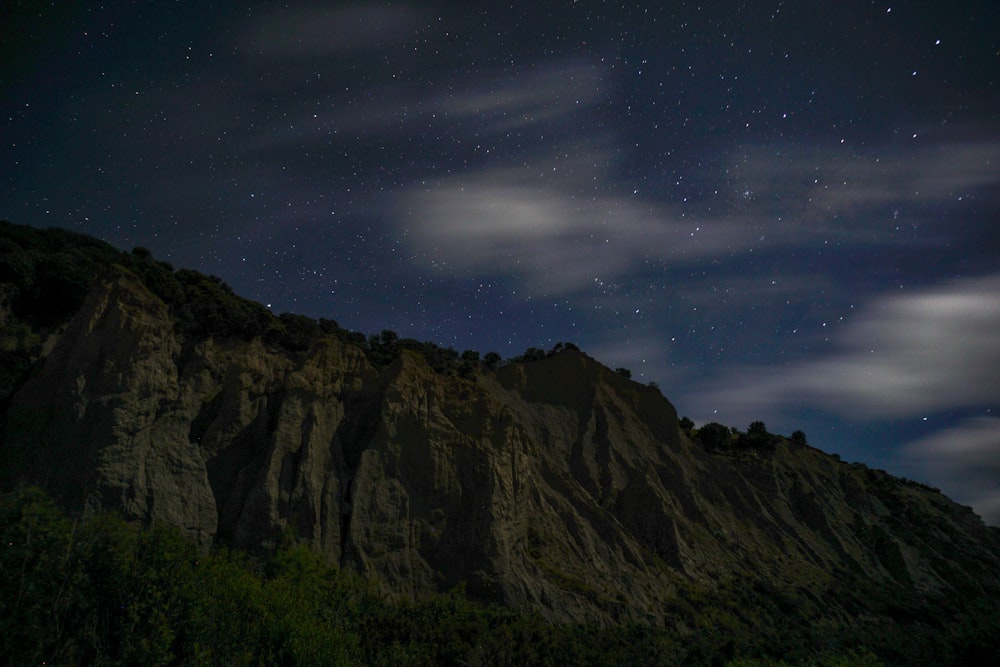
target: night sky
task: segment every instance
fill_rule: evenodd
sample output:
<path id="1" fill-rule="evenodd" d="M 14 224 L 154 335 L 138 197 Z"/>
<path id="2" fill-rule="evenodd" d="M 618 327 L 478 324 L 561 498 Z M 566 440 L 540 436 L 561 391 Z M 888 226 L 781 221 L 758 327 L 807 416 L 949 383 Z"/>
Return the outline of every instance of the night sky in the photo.
<path id="1" fill-rule="evenodd" d="M 802 429 L 813 446 L 935 486 L 1000 525 L 1000 5 L 995 0 L 755 2 L 661 2 L 406 3 L 4 2 L 1 8 L 0 217 L 23 225 L 63 227 L 97 236 L 125 250 L 145 245 L 157 259 L 222 277 L 237 293 L 282 311 L 324 317 L 369 335 L 385 329 L 445 346 L 511 355 L 570 341 L 611 367 L 628 367 L 639 382 L 656 382 L 683 416 L 740 427 L 761 419 L 773 433 Z"/>

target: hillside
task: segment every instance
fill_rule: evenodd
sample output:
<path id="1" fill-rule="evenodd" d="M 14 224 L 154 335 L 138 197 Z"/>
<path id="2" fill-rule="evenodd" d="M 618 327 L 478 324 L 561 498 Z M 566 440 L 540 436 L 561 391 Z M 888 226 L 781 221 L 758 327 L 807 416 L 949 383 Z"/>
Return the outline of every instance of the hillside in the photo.
<path id="1" fill-rule="evenodd" d="M 370 338 L 298 316 L 275 317 L 260 305 L 240 299 L 219 280 L 157 262 L 142 248 L 126 254 L 96 240 L 57 230 L 41 231 L 4 223 L 0 227 L 0 450 L 3 490 L 38 484 L 71 512 L 111 509 L 144 526 L 160 522 L 178 527 L 204 548 L 223 544 L 266 558 L 291 534 L 333 567 L 371 577 L 387 596 L 417 600 L 459 589 L 471 600 L 540 614 L 547 622 L 603 627 L 637 623 L 685 636 L 714 623 L 718 631 L 775 637 L 809 635 L 824 627 L 831 635 L 880 649 L 885 660 L 911 663 L 919 655 L 946 657 L 927 648 L 967 622 L 971 613 L 996 621 L 1000 602 L 1000 531 L 933 489 L 835 458 L 796 440 L 770 434 L 709 447 L 679 424 L 677 411 L 658 389 L 633 382 L 571 346 L 505 363 L 395 338 L 390 332 Z"/>

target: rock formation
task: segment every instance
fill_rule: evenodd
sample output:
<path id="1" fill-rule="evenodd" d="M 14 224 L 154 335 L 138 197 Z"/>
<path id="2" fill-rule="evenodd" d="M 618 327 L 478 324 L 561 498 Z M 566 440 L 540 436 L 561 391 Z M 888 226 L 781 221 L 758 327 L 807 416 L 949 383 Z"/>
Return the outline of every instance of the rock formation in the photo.
<path id="1" fill-rule="evenodd" d="M 386 367 L 374 367 L 362 349 L 339 336 L 320 336 L 298 351 L 270 343 L 265 337 L 217 339 L 184 334 L 164 301 L 131 271 L 117 266 L 96 281 L 69 321 L 54 330 L 1 408 L 3 484 L 38 483 L 73 509 L 114 509 L 138 521 L 173 523 L 206 545 L 217 542 L 265 553 L 290 532 L 341 566 L 373 575 L 388 593 L 418 596 L 463 585 L 469 597 L 542 610 L 551 620 L 608 623 L 625 620 L 658 622 L 668 616 L 680 591 L 744 586 L 834 615 L 855 613 L 874 597 L 910 614 L 931 602 L 1000 592 L 1000 539 L 972 511 L 929 489 L 780 438 L 759 447 L 710 452 L 682 431 L 674 408 L 658 389 L 633 382 L 572 347 L 538 360 L 480 369 L 466 378 L 437 374 L 418 352 L 404 350 Z"/>

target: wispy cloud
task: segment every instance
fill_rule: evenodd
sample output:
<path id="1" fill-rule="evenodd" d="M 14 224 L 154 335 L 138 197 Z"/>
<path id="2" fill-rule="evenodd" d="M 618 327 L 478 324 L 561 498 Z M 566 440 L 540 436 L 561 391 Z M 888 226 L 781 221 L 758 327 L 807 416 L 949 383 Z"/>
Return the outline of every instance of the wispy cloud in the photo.
<path id="1" fill-rule="evenodd" d="M 404 190 L 398 209 L 420 254 L 438 269 L 514 274 L 526 281 L 531 289 L 561 294 L 583 289 L 594 277 L 620 279 L 652 259 L 671 264 L 727 258 L 750 249 L 794 249 L 834 241 L 840 253 L 874 245 L 897 246 L 941 241 L 925 231 L 918 237 L 897 232 L 911 202 L 956 203 L 999 181 L 1000 142 L 973 143 L 944 137 L 889 150 L 881 158 L 877 149 L 858 151 L 839 146 L 824 152 L 799 146 L 747 147 L 734 151 L 725 176 L 732 187 L 712 200 L 712 208 L 671 202 L 660 193 L 649 195 L 607 187 L 618 180 L 609 166 L 617 148 L 614 136 L 599 134 L 589 147 L 551 145 L 534 153 L 532 164 L 498 166 L 471 170 Z M 570 123 L 577 104 L 554 69 L 539 77 L 540 84 L 494 94 L 475 93 L 451 102 L 454 114 L 485 112 L 487 117 L 529 118 L 535 109 L 546 109 L 546 118 L 562 113 Z M 578 66 L 577 77 L 593 92 L 599 80 Z M 601 99 L 593 93 L 584 102 Z"/>
<path id="2" fill-rule="evenodd" d="M 410 240 L 424 260 L 441 270 L 518 276 L 534 293 L 563 294 L 588 289 L 595 280 L 614 280 L 632 272 L 641 261 L 664 258 L 689 261 L 730 252 L 755 242 L 760 232 L 744 219 L 714 219 L 697 221 L 667 207 L 622 195 L 590 195 L 586 190 L 588 178 L 572 178 L 572 188 L 554 171 L 559 169 L 586 173 L 595 156 L 585 153 L 572 162 L 518 169 L 494 169 L 426 184 L 406 191 L 399 200 L 398 219 L 405 220 Z"/>
<path id="3" fill-rule="evenodd" d="M 906 467 L 915 469 L 928 479 L 948 490 L 961 502 L 970 504 L 987 523 L 1000 527 L 1000 421 L 998 417 L 983 416 L 967 420 L 955 426 L 906 445 L 903 449 L 903 458 L 907 460 Z"/>
<path id="4" fill-rule="evenodd" d="M 1000 182 L 1000 138 L 993 141 L 971 141 L 947 136 L 919 136 L 903 146 L 857 148 L 849 146 L 833 146 L 825 149 L 797 145 L 773 146 L 750 146 L 734 151 L 730 167 L 736 189 L 751 193 L 761 201 L 778 201 L 785 210 L 796 211 L 812 220 L 919 202 L 953 201 L 970 196 L 979 188 Z"/>
<path id="5" fill-rule="evenodd" d="M 744 368 L 737 372 L 754 384 L 752 393 L 740 388 L 720 387 L 703 392 L 700 404 L 714 406 L 741 414 L 766 414 L 799 405 L 804 400 L 845 415 L 860 415 L 875 419 L 917 415 L 925 412 L 992 404 L 1000 402 L 1000 385 L 996 381 L 996 370 L 1000 364 L 1000 273 L 973 279 L 957 279 L 937 287 L 906 294 L 885 296 L 868 305 L 834 342 L 838 351 L 823 359 L 783 368 Z"/>
<path id="6" fill-rule="evenodd" d="M 546 64 L 516 77 L 498 77 L 485 81 L 478 80 L 472 83 L 458 81 L 449 86 L 449 92 L 429 100 L 427 106 L 448 117 L 476 118 L 492 131 L 508 130 L 517 127 L 550 121 L 583 110 L 604 98 L 608 91 L 605 68 L 592 59 L 580 59 Z"/>
<path id="7" fill-rule="evenodd" d="M 360 3 L 345 7 L 303 7 L 269 12 L 253 18 L 245 28 L 241 41 L 247 51 L 252 55 L 290 57 L 321 56 L 347 51 L 358 51 L 384 47 L 401 41 L 420 24 L 421 14 L 413 8 L 404 4 L 374 3 Z"/>

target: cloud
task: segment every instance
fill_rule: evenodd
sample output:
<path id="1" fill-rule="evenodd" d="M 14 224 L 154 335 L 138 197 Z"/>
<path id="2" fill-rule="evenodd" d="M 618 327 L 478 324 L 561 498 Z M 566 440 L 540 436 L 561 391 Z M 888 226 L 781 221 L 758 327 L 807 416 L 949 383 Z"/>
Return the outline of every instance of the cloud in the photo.
<path id="1" fill-rule="evenodd" d="M 418 254 L 437 270 L 517 276 L 532 293 L 580 293 L 594 280 L 625 280 L 653 260 L 665 267 L 730 258 L 747 251 L 808 248 L 834 240 L 841 253 L 864 247 L 940 242 L 951 230 L 941 229 L 940 233 L 900 234 L 895 217 L 912 202 L 952 202 L 998 181 L 995 165 L 1000 161 L 1000 142 L 973 143 L 959 138 L 933 138 L 918 144 L 860 151 L 838 146 L 826 151 L 800 146 L 746 147 L 735 152 L 724 176 L 731 189 L 717 194 L 709 206 L 672 201 L 662 192 L 647 194 L 620 189 L 613 165 L 621 151 L 615 136 L 597 129 L 582 146 L 546 140 L 533 152 L 518 154 L 519 164 L 494 165 L 424 182 L 400 192 L 393 216 L 403 220 Z M 592 64 L 563 62 L 543 68 L 523 82 L 485 81 L 464 94 L 439 97 L 428 103 L 438 117 L 478 119 L 484 128 L 500 128 L 519 121 L 556 133 L 559 124 L 581 124 L 576 112 L 602 99 L 603 76 Z"/>
<path id="2" fill-rule="evenodd" d="M 747 250 L 807 247 L 829 237 L 857 246 L 897 244 L 899 239 L 873 232 L 880 223 L 878 216 L 861 216 L 861 223 L 843 218 L 842 212 L 906 200 L 905 188 L 922 181 L 915 176 L 897 177 L 889 170 L 831 192 L 809 183 L 794 184 L 793 171 L 807 171 L 803 156 L 795 157 L 787 172 L 766 173 L 774 165 L 750 163 L 748 170 L 764 181 L 743 184 L 745 194 L 736 194 L 715 212 L 606 188 L 605 183 L 615 180 L 608 167 L 613 151 L 603 147 L 599 137 L 591 146 L 556 147 L 533 156 L 532 163 L 519 167 L 492 167 L 420 184 L 401 193 L 396 215 L 404 219 L 419 253 L 438 269 L 519 275 L 532 289 L 561 294 L 581 290 L 593 279 L 622 279 L 650 260 L 662 260 L 668 265 L 726 259 Z M 943 180 L 955 186 L 976 187 L 992 177 L 979 168 L 989 164 L 989 150 L 955 150 L 940 160 Z M 781 201 L 801 199 L 801 207 L 790 206 L 791 215 L 777 216 L 767 210 L 774 197 Z M 837 166 L 837 158 L 825 162 L 827 173 L 860 168 Z M 521 96 L 512 96 L 513 107 L 534 108 Z M 910 185 L 886 189 L 891 178 L 899 178 Z M 780 193 L 767 196 L 756 188 L 783 188 Z M 965 159 L 974 163 L 963 170 L 955 165 Z M 943 195 L 942 186 L 930 193 Z M 611 136 L 602 143 L 613 144 Z"/>
<path id="3" fill-rule="evenodd" d="M 553 120 L 565 115 L 583 110 L 601 100 L 606 95 L 605 68 L 590 60 L 581 60 L 550 63 L 516 77 L 507 79 L 499 78 L 475 83 L 470 87 L 460 85 L 446 94 L 430 100 L 428 105 L 446 117 L 463 119 L 475 118 L 492 131 L 502 131 Z"/>
<path id="4" fill-rule="evenodd" d="M 690 220 L 677 210 L 621 195 L 597 195 L 587 192 L 590 168 L 596 157 L 586 152 L 574 159 L 518 169 L 494 169 L 429 183 L 408 190 L 399 198 L 396 217 L 407 227 L 408 238 L 424 260 L 442 271 L 518 276 L 531 291 L 563 295 L 587 289 L 596 281 L 610 281 L 627 275 L 643 260 L 666 258 L 690 260 L 715 256 L 751 244 L 759 235 L 753 225 L 739 219 Z M 561 170 L 576 174 L 567 181 L 557 172 Z"/>
<path id="5" fill-rule="evenodd" d="M 1000 141 L 956 139 L 932 136 L 913 141 L 911 145 L 858 149 L 844 145 L 823 149 L 796 145 L 776 146 L 750 146 L 734 151 L 729 169 L 738 190 L 749 193 L 762 200 L 780 201 L 783 208 L 796 211 L 808 220 L 826 219 L 881 207 L 889 207 L 914 202 L 952 201 L 969 196 L 982 187 L 1000 182 Z"/>
<path id="6" fill-rule="evenodd" d="M 754 387 L 752 391 L 724 386 L 704 391 L 699 404 L 744 414 L 763 414 L 807 403 L 846 415 L 889 418 L 997 403 L 1000 399 L 1000 385 L 996 381 L 996 370 L 1000 365 L 1000 273 L 977 278 L 956 280 L 910 294 L 885 296 L 872 301 L 834 342 L 840 350 L 826 358 L 781 369 L 745 368 L 734 371 Z"/>
<path id="7" fill-rule="evenodd" d="M 1000 527 L 1000 418 L 996 417 L 980 416 L 963 422 L 955 426 L 906 445 L 902 450 L 910 465 L 919 470 L 924 477 L 946 490 L 961 502 L 970 504 L 987 523 Z"/>
<path id="8" fill-rule="evenodd" d="M 512 77 L 499 69 L 491 75 L 488 70 L 459 76 L 429 82 L 410 76 L 391 77 L 376 83 L 346 87 L 332 76 L 316 80 L 291 79 L 290 89 L 268 91 L 268 95 L 281 94 L 301 101 L 294 112 L 262 124 L 263 130 L 246 143 L 254 151 L 289 148 L 299 153 L 305 147 L 321 151 L 331 142 L 349 142 L 358 135 L 392 141 L 406 136 L 416 157 L 426 158 L 427 151 L 437 155 L 442 162 L 473 162 L 499 154 L 496 143 L 502 143 L 507 158 L 536 153 L 536 145 L 551 145 L 555 136 L 586 122 L 586 114 L 607 98 L 606 68 L 594 59 L 579 58 L 551 61 Z M 475 137 L 460 141 L 442 141 L 443 137 Z M 329 62 L 330 58 L 318 58 L 317 63 Z M 573 115 L 573 124 L 565 123 Z M 492 155 L 484 151 L 492 146 Z"/>
<path id="9" fill-rule="evenodd" d="M 367 3 L 344 7 L 306 7 L 290 10 L 275 10 L 252 19 L 245 29 L 241 42 L 249 53 L 256 55 L 286 57 L 302 57 L 326 55 L 347 51 L 359 51 L 379 48 L 400 42 L 419 25 L 422 17 L 417 11 L 406 5 L 382 3 Z"/>

